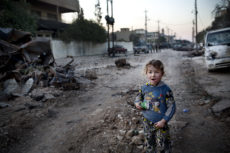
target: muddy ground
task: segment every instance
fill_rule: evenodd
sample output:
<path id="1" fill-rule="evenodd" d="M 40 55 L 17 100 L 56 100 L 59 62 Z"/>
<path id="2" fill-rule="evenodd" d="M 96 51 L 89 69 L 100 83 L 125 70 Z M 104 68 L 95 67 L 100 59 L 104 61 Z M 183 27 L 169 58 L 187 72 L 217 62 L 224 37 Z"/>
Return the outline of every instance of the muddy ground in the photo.
<path id="1" fill-rule="evenodd" d="M 52 87 L 39 89 L 47 93 L 51 92 L 55 96 L 44 102 L 31 99 L 30 96 L 17 98 L 6 103 L 11 106 L 0 109 L 0 141 L 1 153 L 89 153 L 97 152 L 102 153 L 138 153 L 143 152 L 143 132 L 140 117 L 140 112 L 134 108 L 133 101 L 140 86 L 146 82 L 143 70 L 145 64 L 151 59 L 161 59 L 165 65 L 166 73 L 163 79 L 173 90 L 177 106 L 177 112 L 170 122 L 173 153 L 230 153 L 230 125 L 229 110 L 226 110 L 217 117 L 212 110 L 212 106 L 224 98 L 229 100 L 229 70 L 209 74 L 203 65 L 203 57 L 191 58 L 187 56 L 187 52 L 178 52 L 170 50 L 163 50 L 159 53 L 141 54 L 137 56 L 131 55 L 112 58 L 99 56 L 81 57 L 74 58 L 75 74 L 81 84 L 80 90 L 64 91 Z M 132 67 L 117 68 L 114 63 L 118 58 L 125 58 Z M 67 59 L 60 59 L 56 61 L 60 65 L 65 64 Z"/>

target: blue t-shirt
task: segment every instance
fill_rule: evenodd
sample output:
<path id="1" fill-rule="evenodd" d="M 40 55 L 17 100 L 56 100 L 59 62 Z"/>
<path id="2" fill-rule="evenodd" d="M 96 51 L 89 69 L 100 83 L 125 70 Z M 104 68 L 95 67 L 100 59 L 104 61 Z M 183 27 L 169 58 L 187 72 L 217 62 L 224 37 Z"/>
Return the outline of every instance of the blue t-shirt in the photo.
<path id="1" fill-rule="evenodd" d="M 144 109 L 142 112 L 143 116 L 148 120 L 154 123 L 158 122 L 159 121 L 164 118 L 167 122 L 172 118 L 175 112 L 176 108 L 175 102 L 172 91 L 171 90 L 163 81 L 159 82 L 157 86 L 153 86 L 148 83 L 142 87 L 139 91 L 138 95 L 135 100 L 135 103 L 139 103 L 143 108 Z"/>

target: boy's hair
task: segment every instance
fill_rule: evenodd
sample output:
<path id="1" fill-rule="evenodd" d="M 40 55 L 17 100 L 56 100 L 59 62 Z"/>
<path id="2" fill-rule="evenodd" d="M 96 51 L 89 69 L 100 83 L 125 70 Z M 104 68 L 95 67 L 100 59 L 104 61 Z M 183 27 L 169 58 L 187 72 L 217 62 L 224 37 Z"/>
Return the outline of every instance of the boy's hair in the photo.
<path id="1" fill-rule="evenodd" d="M 147 74 L 148 66 L 152 65 L 153 67 L 159 70 L 161 70 L 161 71 L 164 75 L 165 71 L 164 73 L 164 67 L 163 63 L 159 60 L 153 60 L 149 61 L 145 66 L 145 69 L 144 70 L 145 74 Z"/>

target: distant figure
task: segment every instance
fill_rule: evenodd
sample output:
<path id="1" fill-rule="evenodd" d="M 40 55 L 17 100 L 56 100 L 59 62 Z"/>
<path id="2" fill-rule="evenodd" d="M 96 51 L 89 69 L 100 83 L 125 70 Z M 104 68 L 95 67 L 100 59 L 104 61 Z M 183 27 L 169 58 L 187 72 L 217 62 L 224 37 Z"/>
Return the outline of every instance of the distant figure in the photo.
<path id="1" fill-rule="evenodd" d="M 137 109 L 142 110 L 143 117 L 143 124 L 146 142 L 145 149 L 146 153 L 171 153 L 171 143 L 170 139 L 168 123 L 174 114 L 176 109 L 176 105 L 174 99 L 173 94 L 170 88 L 161 80 L 164 74 L 164 68 L 163 63 L 159 60 L 152 60 L 145 65 L 145 71 L 147 78 L 149 82 L 142 86 L 137 97 L 136 98 L 134 103 Z"/>
<path id="2" fill-rule="evenodd" d="M 157 43 L 155 47 L 156 49 L 156 53 L 160 51 L 159 44 Z"/>

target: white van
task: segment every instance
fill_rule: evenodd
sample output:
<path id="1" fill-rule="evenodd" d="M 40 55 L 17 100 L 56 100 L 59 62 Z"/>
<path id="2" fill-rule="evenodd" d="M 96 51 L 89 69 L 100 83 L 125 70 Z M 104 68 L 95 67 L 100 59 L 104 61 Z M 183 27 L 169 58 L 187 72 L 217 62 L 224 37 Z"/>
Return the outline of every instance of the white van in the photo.
<path id="1" fill-rule="evenodd" d="M 205 60 L 207 67 L 207 68 L 209 71 L 217 69 L 222 68 L 230 67 L 230 27 L 228 28 L 227 28 L 211 31 L 208 32 L 205 37 Z"/>

